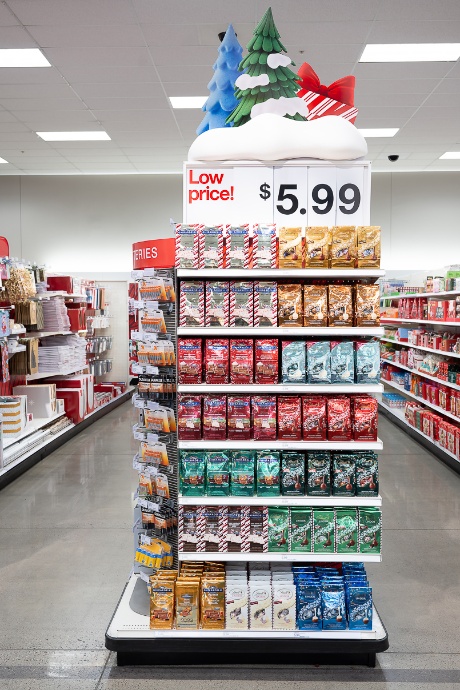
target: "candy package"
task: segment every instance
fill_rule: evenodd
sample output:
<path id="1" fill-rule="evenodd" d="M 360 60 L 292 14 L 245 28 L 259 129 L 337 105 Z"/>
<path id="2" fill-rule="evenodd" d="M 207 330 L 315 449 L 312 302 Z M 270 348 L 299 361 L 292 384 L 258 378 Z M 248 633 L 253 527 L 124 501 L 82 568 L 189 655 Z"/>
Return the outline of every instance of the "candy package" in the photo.
<path id="1" fill-rule="evenodd" d="M 199 513 L 200 509 L 196 506 L 179 506 L 178 531 L 179 551 L 198 552 L 198 533 Z M 204 473 L 203 475 L 203 483 L 204 481 Z"/>
<path id="2" fill-rule="evenodd" d="M 204 281 L 182 281 L 180 285 L 180 310 L 179 325 L 189 327 L 202 327 L 205 325 L 204 314 Z"/>
<path id="3" fill-rule="evenodd" d="M 207 338 L 205 342 L 205 379 L 207 384 L 224 384 L 229 382 L 229 340 L 226 338 Z"/>
<path id="4" fill-rule="evenodd" d="M 272 589 L 269 580 L 265 585 L 262 581 L 249 582 L 249 599 L 250 629 L 259 630 L 272 630 L 272 619 L 273 612 Z"/>
<path id="5" fill-rule="evenodd" d="M 355 461 L 353 456 L 345 453 L 333 453 L 332 458 L 332 494 L 335 496 L 354 496 L 356 492 L 355 473 Z"/>
<path id="6" fill-rule="evenodd" d="M 328 285 L 328 294 L 329 326 L 342 326 L 353 327 L 353 311 L 352 288 L 351 286 L 339 285 Z"/>
<path id="7" fill-rule="evenodd" d="M 229 327 L 253 327 L 253 283 L 249 281 L 230 281 L 230 306 Z"/>
<path id="8" fill-rule="evenodd" d="M 321 630 L 322 626 L 321 595 L 321 584 L 308 581 L 300 581 L 297 586 L 297 627 L 301 630 Z"/>
<path id="9" fill-rule="evenodd" d="M 358 341 L 355 343 L 356 365 L 356 382 L 365 384 L 379 383 L 380 379 L 380 346 L 378 341 Z"/>
<path id="10" fill-rule="evenodd" d="M 225 629 L 225 576 L 212 577 L 204 575 L 201 582 L 200 601 L 201 625 L 203 630 Z"/>
<path id="11" fill-rule="evenodd" d="M 203 397 L 203 439 L 208 440 L 225 440 L 227 436 L 227 401 L 225 395 L 207 395 Z"/>
<path id="12" fill-rule="evenodd" d="M 220 533 L 219 529 L 221 517 L 222 517 L 221 508 L 217 506 L 204 506 L 201 510 L 199 519 L 202 524 L 203 534 L 203 551 L 208 552 L 218 552 L 219 550 Z"/>
<path id="13" fill-rule="evenodd" d="M 291 524 L 290 533 L 290 541 L 289 550 L 292 552 L 310 552 L 312 548 L 311 541 L 312 519 L 312 509 L 305 507 L 292 507 L 290 510 L 290 520 Z"/>
<path id="14" fill-rule="evenodd" d="M 262 339 L 255 341 L 255 382 L 259 384 L 274 384 L 278 383 L 278 339 Z"/>
<path id="15" fill-rule="evenodd" d="M 250 265 L 250 248 L 249 227 L 246 223 L 240 226 L 228 226 L 226 240 L 226 268 L 242 268 L 247 269 Z"/>
<path id="16" fill-rule="evenodd" d="M 332 228 L 331 251 L 331 268 L 355 268 L 356 257 L 357 253 L 357 247 L 356 228 L 353 226 L 337 226 Z"/>
<path id="17" fill-rule="evenodd" d="M 296 584 L 283 581 L 278 582 L 274 581 L 272 586 L 273 592 L 273 630 L 295 630 L 296 620 Z"/>
<path id="18" fill-rule="evenodd" d="M 309 327 L 327 327 L 328 323 L 328 291 L 327 286 L 323 285 L 303 285 L 304 322 L 304 326 Z"/>
<path id="19" fill-rule="evenodd" d="M 378 457 L 376 453 L 369 451 L 356 454 L 356 492 L 358 496 L 378 496 L 379 490 L 378 465 Z"/>
<path id="20" fill-rule="evenodd" d="M 351 507 L 349 508 L 336 508 L 336 547 L 337 553 L 357 553 L 358 549 L 358 512 L 356 508 Z"/>
<path id="21" fill-rule="evenodd" d="M 277 426 L 277 403 L 276 396 L 252 396 L 252 403 L 253 431 L 254 440 L 262 440 L 267 441 L 272 440 L 276 440 Z"/>
<path id="22" fill-rule="evenodd" d="M 249 524 L 249 533 L 248 537 L 249 551 L 260 553 L 268 551 L 268 508 L 260 506 L 249 506 L 248 522 Z"/>
<path id="23" fill-rule="evenodd" d="M 381 250 L 380 226 L 357 226 L 357 264 L 358 268 L 380 268 Z"/>
<path id="24" fill-rule="evenodd" d="M 197 225 L 188 225 L 176 224 L 175 229 L 176 250 L 175 253 L 175 264 L 177 268 L 195 269 L 199 269 L 199 231 Z"/>
<path id="25" fill-rule="evenodd" d="M 253 451 L 245 450 L 234 450 L 231 455 L 231 496 L 253 496 L 255 492 L 255 457 Z"/>
<path id="26" fill-rule="evenodd" d="M 268 507 L 268 552 L 287 552 L 289 547 L 289 508 L 285 507 Z"/>
<path id="27" fill-rule="evenodd" d="M 338 584 L 332 585 L 324 585 L 321 596 L 322 606 L 322 615 L 323 621 L 322 626 L 323 630 L 345 630 L 347 625 L 346 615 L 345 594 L 344 587 Z"/>
<path id="28" fill-rule="evenodd" d="M 277 263 L 276 250 L 276 227 L 272 224 L 265 225 L 259 224 L 254 227 L 253 242 L 253 251 L 252 256 L 253 268 L 276 268 Z"/>
<path id="29" fill-rule="evenodd" d="M 254 327 L 277 327 L 278 304 L 277 287 L 277 282 L 270 282 L 256 281 L 254 284 Z"/>
<path id="30" fill-rule="evenodd" d="M 329 451 L 309 451 L 307 454 L 307 496 L 329 496 L 331 493 L 331 457 Z"/>
<path id="31" fill-rule="evenodd" d="M 379 508 L 359 508 L 359 531 L 360 553 L 380 553 L 381 549 L 381 512 Z"/>
<path id="32" fill-rule="evenodd" d="M 257 496 L 280 496 L 280 456 L 279 452 L 273 451 L 256 451 L 257 492 Z"/>
<path id="33" fill-rule="evenodd" d="M 307 341 L 307 359 L 308 381 L 310 383 L 322 383 L 324 384 L 331 383 L 331 366 L 330 341 Z"/>
<path id="34" fill-rule="evenodd" d="M 229 281 L 206 281 L 205 308 L 205 321 L 206 327 L 229 327 Z"/>
<path id="35" fill-rule="evenodd" d="M 230 493 L 230 458 L 229 454 L 222 451 L 208 451 L 206 454 L 206 494 L 209 496 L 228 496 Z"/>
<path id="36" fill-rule="evenodd" d="M 278 267 L 281 269 L 289 269 L 302 268 L 303 261 L 302 250 L 302 227 L 283 227 L 285 226 L 279 228 L 279 254 Z"/>
<path id="37" fill-rule="evenodd" d="M 333 509 L 327 509 L 319 508 L 313 510 L 313 551 L 316 553 L 334 553 L 335 547 L 335 514 Z"/>
<path id="38" fill-rule="evenodd" d="M 243 582 L 229 581 L 227 575 L 226 598 L 225 625 L 226 629 L 233 630 L 247 630 L 249 626 L 248 595 L 248 589 L 246 581 Z"/>
<path id="39" fill-rule="evenodd" d="M 378 403 L 375 398 L 368 396 L 358 397 L 353 399 L 353 437 L 355 441 L 377 441 L 378 411 Z"/>
<path id="40" fill-rule="evenodd" d="M 380 289 L 379 285 L 357 285 L 355 299 L 355 318 L 356 326 L 361 327 L 374 327 L 380 325 Z"/>
<path id="41" fill-rule="evenodd" d="M 175 586 L 174 582 L 165 582 L 157 581 L 150 587 L 150 629 L 172 629 L 174 621 L 175 599 Z"/>
<path id="42" fill-rule="evenodd" d="M 216 226 L 201 226 L 199 235 L 200 247 L 199 268 L 224 268 L 224 242 L 223 225 Z"/>
<path id="43" fill-rule="evenodd" d="M 247 339 L 230 339 L 230 382 L 236 384 L 248 384 L 253 382 L 254 374 L 254 353 L 253 340 Z"/>
<path id="44" fill-rule="evenodd" d="M 329 264 L 331 235 L 330 229 L 326 226 L 321 227 L 307 227 L 305 238 L 305 268 L 328 268 Z"/>
<path id="45" fill-rule="evenodd" d="M 229 395 L 227 399 L 227 414 L 228 438 L 234 440 L 249 440 L 251 437 L 251 403 L 249 395 Z"/>
<path id="46" fill-rule="evenodd" d="M 351 408 L 351 399 L 344 396 L 338 396 L 328 398 L 327 408 L 328 430 L 327 435 L 329 441 L 350 441 L 352 437 Z"/>
<path id="47" fill-rule="evenodd" d="M 283 451 L 281 463 L 281 493 L 285 496 L 301 496 L 305 494 L 305 458 L 302 453 L 294 452 L 287 452 Z"/>
<path id="48" fill-rule="evenodd" d="M 186 440 L 197 440 L 201 439 L 202 414 L 201 396 L 183 395 L 178 397 L 178 433 L 179 439 Z"/>
<path id="49" fill-rule="evenodd" d="M 176 580 L 175 591 L 176 625 L 177 629 L 198 629 L 199 617 L 199 582 L 194 582 L 191 578 Z"/>
<path id="50" fill-rule="evenodd" d="M 348 383 L 354 383 L 354 349 L 353 342 L 349 341 L 331 341 L 331 384 Z"/>
<path id="51" fill-rule="evenodd" d="M 226 538 L 227 540 L 226 551 L 231 552 L 240 552 L 243 550 L 242 545 L 242 536 L 244 531 L 243 526 L 243 521 L 246 509 L 241 506 L 236 507 L 232 506 L 229 506 L 227 516 L 227 525 Z M 232 487 L 233 485 L 233 475 L 232 477 Z"/>
<path id="52" fill-rule="evenodd" d="M 306 383 L 306 362 L 305 341 L 282 341 L 282 383 Z"/>
<path id="53" fill-rule="evenodd" d="M 178 376 L 180 384 L 198 384 L 202 382 L 202 339 L 194 339 L 178 338 L 177 346 L 178 354 Z"/>
<path id="54" fill-rule="evenodd" d="M 302 432 L 304 440 L 326 440 L 327 428 L 327 402 L 325 396 L 304 396 L 302 399 Z"/>
<path id="55" fill-rule="evenodd" d="M 203 496 L 205 493 L 205 472 L 206 460 L 205 453 L 200 451 L 182 451 L 180 453 L 180 490 L 183 496 Z"/>
<path id="56" fill-rule="evenodd" d="M 301 397 L 296 397 L 280 396 L 278 399 L 278 436 L 279 440 L 286 440 L 301 441 L 302 422 L 301 413 Z"/>
<path id="57" fill-rule="evenodd" d="M 278 326 L 283 327 L 302 327 L 303 323 L 303 311 L 302 286 L 297 284 L 278 284 Z"/>
<path id="58" fill-rule="evenodd" d="M 372 588 L 368 586 L 348 586 L 348 624 L 350 630 L 372 630 L 372 615 L 373 609 Z"/>

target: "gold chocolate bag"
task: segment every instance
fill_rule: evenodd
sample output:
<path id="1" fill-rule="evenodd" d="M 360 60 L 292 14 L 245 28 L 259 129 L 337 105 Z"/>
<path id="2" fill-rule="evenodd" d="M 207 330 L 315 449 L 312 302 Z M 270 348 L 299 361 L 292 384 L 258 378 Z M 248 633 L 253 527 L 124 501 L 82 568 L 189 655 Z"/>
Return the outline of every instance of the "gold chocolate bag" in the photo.
<path id="1" fill-rule="evenodd" d="M 174 620 L 174 584 L 173 580 L 169 581 L 157 579 L 151 586 L 150 595 L 150 629 L 172 629 Z"/>
<path id="2" fill-rule="evenodd" d="M 305 268 L 328 268 L 329 264 L 330 255 L 331 233 L 329 227 L 323 226 L 321 227 L 307 227 L 305 239 Z"/>
<path id="3" fill-rule="evenodd" d="M 302 227 L 279 227 L 279 268 L 283 269 L 302 268 Z"/>
<path id="4" fill-rule="evenodd" d="M 357 249 L 356 229 L 355 226 L 335 226 L 332 230 L 331 257 L 331 268 L 355 268 Z"/>
<path id="5" fill-rule="evenodd" d="M 381 250 L 381 231 L 380 226 L 357 226 L 357 264 L 358 268 L 380 268 Z"/>
<path id="6" fill-rule="evenodd" d="M 350 286 L 338 285 L 328 285 L 328 292 L 329 314 L 329 326 L 345 326 L 349 327 L 353 326 L 353 310 L 352 287 Z"/>
<path id="7" fill-rule="evenodd" d="M 197 629 L 199 618 L 199 580 L 195 581 L 191 578 L 185 581 L 181 578 L 176 581 L 175 591 L 176 611 L 176 625 L 177 629 Z"/>
<path id="8" fill-rule="evenodd" d="M 356 326 L 361 327 L 372 327 L 380 325 L 380 289 L 379 285 L 356 285 L 356 291 L 355 316 Z"/>
<path id="9" fill-rule="evenodd" d="M 278 327 L 301 327 L 303 323 L 303 311 L 302 286 L 297 284 L 278 284 Z"/>
<path id="10" fill-rule="evenodd" d="M 322 327 L 328 327 L 328 311 L 327 286 L 313 285 L 303 285 L 304 311 L 304 326 L 309 327 L 315 326 Z"/>
<path id="11" fill-rule="evenodd" d="M 224 629 L 225 625 L 225 580 L 222 576 L 218 577 L 212 577 L 206 576 L 202 578 L 201 591 L 201 599 L 200 603 L 201 615 L 201 624 L 203 629 Z"/>

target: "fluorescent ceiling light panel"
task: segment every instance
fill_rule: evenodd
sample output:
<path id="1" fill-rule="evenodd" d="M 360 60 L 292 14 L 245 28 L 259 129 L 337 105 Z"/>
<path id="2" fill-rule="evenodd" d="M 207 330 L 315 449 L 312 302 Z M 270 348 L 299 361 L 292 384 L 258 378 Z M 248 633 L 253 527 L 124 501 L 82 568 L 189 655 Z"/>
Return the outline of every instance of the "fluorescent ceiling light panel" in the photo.
<path id="1" fill-rule="evenodd" d="M 64 131 L 60 132 L 36 132 L 39 137 L 46 141 L 96 141 L 111 140 L 110 136 L 104 131 Z"/>
<path id="2" fill-rule="evenodd" d="M 10 163 L 6 160 L 0 157 L 0 164 L 7 164 Z"/>
<path id="3" fill-rule="evenodd" d="M 51 65 L 39 49 L 0 49 L 0 68 L 10 67 L 14 68 L 21 67 L 51 67 Z"/>
<path id="4" fill-rule="evenodd" d="M 460 56 L 460 43 L 411 43 L 407 44 L 367 44 L 364 49 L 359 62 L 429 62 L 444 61 L 453 62 L 457 61 Z"/>
<path id="5" fill-rule="evenodd" d="M 365 138 L 376 137 L 394 137 L 399 130 L 399 128 L 373 128 L 365 129 L 359 128 L 358 130 Z"/>
<path id="6" fill-rule="evenodd" d="M 201 109 L 207 99 L 207 96 L 196 96 L 194 97 L 169 97 L 171 104 L 174 109 Z"/>
<path id="7" fill-rule="evenodd" d="M 439 160 L 455 160 L 460 159 L 460 151 L 452 151 L 450 152 L 446 152 L 440 156 Z"/>

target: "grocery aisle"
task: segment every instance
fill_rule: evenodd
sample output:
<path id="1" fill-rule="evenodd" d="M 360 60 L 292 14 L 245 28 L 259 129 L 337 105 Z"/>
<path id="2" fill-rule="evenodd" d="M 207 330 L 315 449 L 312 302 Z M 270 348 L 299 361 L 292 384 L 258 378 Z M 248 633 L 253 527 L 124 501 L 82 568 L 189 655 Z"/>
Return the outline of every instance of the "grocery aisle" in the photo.
<path id="1" fill-rule="evenodd" d="M 130 429 L 134 414 L 129 402 L 92 425 L 0 493 L 0 687 L 4 690 L 130 689 L 171 690 L 181 683 L 186 690 L 254 688 L 263 683 L 266 690 L 310 688 L 333 689 L 434 688 L 460 688 L 460 658 L 458 640 L 460 605 L 458 558 L 460 547 L 460 478 L 387 420 L 380 418 L 379 434 L 385 443 L 380 463 L 384 516 L 383 563 L 367 566 L 378 607 L 390 634 L 390 651 L 380 656 L 377 668 L 257 668 L 239 667 L 182 669 L 116 668 L 114 655 L 104 649 L 104 632 L 128 574 L 129 553 L 132 549 L 132 506 L 130 497 L 136 486 L 136 476 L 131 468 L 135 446 Z"/>

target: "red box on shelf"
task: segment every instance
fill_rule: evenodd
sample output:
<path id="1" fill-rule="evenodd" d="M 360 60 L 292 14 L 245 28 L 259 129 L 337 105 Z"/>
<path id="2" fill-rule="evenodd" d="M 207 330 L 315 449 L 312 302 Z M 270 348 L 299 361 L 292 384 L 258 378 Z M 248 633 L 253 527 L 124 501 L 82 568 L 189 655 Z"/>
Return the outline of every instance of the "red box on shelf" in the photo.
<path id="1" fill-rule="evenodd" d="M 47 281 L 48 291 L 64 291 L 68 293 L 68 294 L 72 294 L 73 290 L 73 278 L 70 276 L 53 276 L 47 275 L 46 279 Z"/>
<path id="2" fill-rule="evenodd" d="M 327 419 L 328 427 L 327 436 L 329 441 L 350 441 L 352 437 L 351 400 L 345 396 L 329 397 L 327 404 Z"/>
<path id="3" fill-rule="evenodd" d="M 56 388 L 56 398 L 64 400 L 64 407 L 66 415 L 71 419 L 74 424 L 77 424 L 83 420 L 86 414 L 85 397 L 84 392 L 82 388 Z"/>

